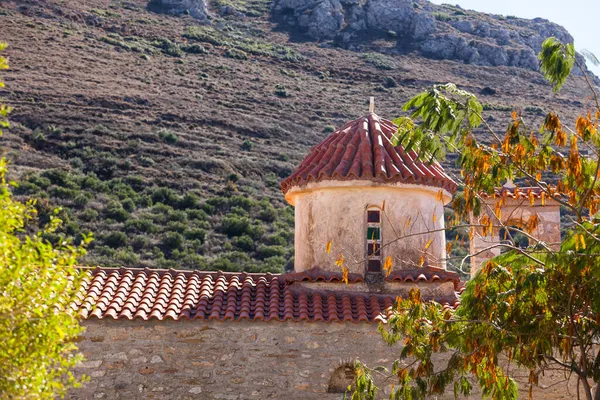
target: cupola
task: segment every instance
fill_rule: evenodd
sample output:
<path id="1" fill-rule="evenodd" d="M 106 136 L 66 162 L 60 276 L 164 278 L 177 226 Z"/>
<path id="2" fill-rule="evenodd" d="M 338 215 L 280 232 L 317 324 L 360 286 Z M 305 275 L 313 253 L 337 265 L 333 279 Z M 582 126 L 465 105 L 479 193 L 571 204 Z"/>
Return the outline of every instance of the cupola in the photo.
<path id="1" fill-rule="evenodd" d="M 424 266 L 444 268 L 446 256 L 444 222 L 444 205 L 448 204 L 458 185 L 446 174 L 440 164 L 418 161 L 415 151 L 407 151 L 400 145 L 394 146 L 391 141 L 397 130 L 396 124 L 371 113 L 348 123 L 336 130 L 310 151 L 294 173 L 280 184 L 287 201 L 295 207 L 295 273 L 317 268 L 322 270 L 339 271 L 336 260 L 340 253 L 350 273 L 371 276 L 383 275 L 385 260 L 389 256 L 392 262 L 392 272 L 414 269 Z"/>

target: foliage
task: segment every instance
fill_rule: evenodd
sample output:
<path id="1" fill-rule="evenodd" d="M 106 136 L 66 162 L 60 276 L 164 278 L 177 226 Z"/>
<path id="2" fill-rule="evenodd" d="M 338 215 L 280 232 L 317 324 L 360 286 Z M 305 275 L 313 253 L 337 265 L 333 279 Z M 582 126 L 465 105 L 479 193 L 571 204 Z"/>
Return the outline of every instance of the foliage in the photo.
<path id="1" fill-rule="evenodd" d="M 396 64 L 393 59 L 388 56 L 378 53 L 374 53 L 366 53 L 362 54 L 362 58 L 368 63 L 372 64 L 378 69 L 388 70 L 392 70 L 396 68 Z"/>
<path id="2" fill-rule="evenodd" d="M 37 398 L 52 399 L 65 393 L 68 387 L 80 383 L 69 370 L 82 358 L 74 353 L 76 347 L 74 340 L 82 331 L 72 304 L 76 300 L 82 274 L 75 264 L 77 259 L 85 253 L 84 247 L 92 238 L 86 236 L 80 246 L 73 246 L 68 239 L 62 237 L 59 245 L 53 246 L 43 238 L 54 233 L 62 223 L 54 211 L 48 221 L 39 229 L 32 229 L 32 223 L 36 217 L 36 208 L 34 202 L 22 203 L 13 199 L 9 189 L 12 184 L 6 181 L 7 165 L 5 159 L 0 159 L 0 265 L 0 365 L 0 399 L 27 398 Z M 0 57 L 0 67 L 7 68 L 6 60 Z M 8 107 L 2 106 L 4 111 L 3 118 L 7 117 Z M 8 121 L 4 118 L 2 126 L 7 127 Z"/>
<path id="3" fill-rule="evenodd" d="M 416 150 L 426 162 L 444 156 L 446 151 L 458 153 L 457 164 L 461 171 L 462 192 L 453 202 L 456 221 L 471 214 L 480 215 L 483 205 L 481 194 L 494 199 L 496 204 L 480 220 L 480 225 L 470 226 L 470 236 L 480 234 L 484 238 L 490 230 L 502 230 L 515 237 L 489 247 L 502 247 L 506 252 L 493 258 L 469 281 L 455 310 L 434 302 L 424 302 L 418 289 L 412 290 L 407 299 L 398 298 L 387 323 L 380 326 L 381 335 L 391 345 L 403 343 L 399 358 L 388 372 L 397 382 L 390 399 L 424 399 L 453 389 L 455 396 L 471 394 L 473 380 L 481 387 L 483 395 L 498 399 L 516 399 L 519 385 L 511 378 L 511 365 L 530 371 L 528 381 L 530 398 L 539 376 L 552 369 L 564 370 L 565 379 L 576 379 L 578 387 L 588 400 L 600 397 L 600 390 L 593 391 L 600 381 L 600 354 L 596 346 L 600 331 L 600 218 L 598 211 L 600 200 L 600 133 L 597 129 L 600 118 L 600 106 L 593 86 L 589 85 L 595 103 L 576 122 L 573 129 L 564 126 L 556 113 L 547 114 L 538 135 L 530 129 L 520 114 L 514 112 L 505 135 L 498 134 L 481 119 L 482 106 L 473 95 L 448 84 L 440 85 L 411 99 L 404 108 L 412 111 L 411 118 L 399 118 L 397 141 Z M 551 200 L 570 212 L 572 228 L 562 243 L 552 244 L 536 239 L 535 233 L 539 220 L 536 214 L 519 223 L 520 228 L 503 225 L 501 213 L 507 195 L 495 191 L 508 178 L 540 191 L 541 204 Z M 557 91 L 563 84 L 577 60 L 572 46 L 562 44 L 552 37 L 544 42 L 540 57 L 543 72 Z M 477 141 L 472 132 L 483 124 L 495 140 L 489 145 Z M 374 399 L 374 391 L 363 382 L 352 398 Z M 370 369 L 361 365 L 357 379 L 373 382 Z M 443 367 L 433 364 L 436 353 L 447 353 Z M 530 190 L 527 203 L 536 201 Z M 527 238 L 518 246 L 518 234 Z M 544 180 L 544 176 L 554 176 L 552 181 Z"/>

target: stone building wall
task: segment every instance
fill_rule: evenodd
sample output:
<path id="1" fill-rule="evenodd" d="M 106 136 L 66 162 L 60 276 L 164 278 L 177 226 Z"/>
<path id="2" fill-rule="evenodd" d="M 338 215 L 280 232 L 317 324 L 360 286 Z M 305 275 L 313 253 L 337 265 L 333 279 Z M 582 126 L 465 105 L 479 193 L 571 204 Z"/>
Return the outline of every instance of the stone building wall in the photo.
<path id="1" fill-rule="evenodd" d="M 372 366 L 381 365 L 390 366 L 399 349 L 385 345 L 374 324 L 330 323 L 309 322 L 187 321 L 95 320 L 84 321 L 86 329 L 78 344 L 86 359 L 76 370 L 76 374 L 85 374 L 91 378 L 82 388 L 73 389 L 66 398 L 74 399 L 308 399 L 342 399 L 342 393 L 327 393 L 329 385 L 344 385 L 344 363 L 358 358 Z M 535 391 L 534 398 L 554 399 L 573 398 L 574 388 L 570 394 L 565 393 L 564 385 L 555 385 L 544 391 Z M 545 376 L 544 382 L 556 383 L 563 375 Z M 518 379 L 526 382 L 528 374 L 524 371 Z M 453 399 L 451 394 L 437 399 Z M 480 395 L 476 393 L 470 399 L 480 399 Z M 522 398 L 528 397 L 524 390 Z"/>
<path id="2" fill-rule="evenodd" d="M 299 272 L 316 267 L 339 271 L 335 264 L 338 253 L 344 254 L 349 272 L 363 274 L 366 267 L 366 211 L 368 207 L 380 207 L 386 202 L 381 222 L 382 236 L 382 259 L 392 255 L 394 270 L 418 268 L 421 256 L 426 253 L 427 265 L 445 268 L 446 262 L 445 233 L 441 230 L 444 226 L 444 204 L 450 200 L 449 194 L 445 192 L 444 202 L 437 200 L 439 188 L 420 185 L 398 183 L 386 185 L 365 181 L 328 181 L 307 184 L 300 189 L 294 187 L 286 194 L 286 198 L 295 206 L 295 271 Z M 329 254 L 324 250 L 328 241 L 332 241 L 332 250 Z M 426 250 L 426 244 L 431 240 L 430 246 Z"/>

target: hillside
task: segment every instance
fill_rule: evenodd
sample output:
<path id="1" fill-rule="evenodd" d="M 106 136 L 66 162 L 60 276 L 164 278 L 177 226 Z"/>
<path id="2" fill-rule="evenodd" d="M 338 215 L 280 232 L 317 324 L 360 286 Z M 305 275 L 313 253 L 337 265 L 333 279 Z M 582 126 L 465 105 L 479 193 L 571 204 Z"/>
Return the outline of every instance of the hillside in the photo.
<path id="1" fill-rule="evenodd" d="M 13 126 L 2 139 L 3 152 L 11 160 L 13 177 L 21 181 L 16 193 L 23 198 L 37 198 L 41 220 L 47 219 L 53 206 L 63 206 L 64 233 L 78 237 L 91 230 L 97 236 L 86 262 L 92 264 L 171 268 L 280 271 L 293 265 L 293 209 L 286 207 L 278 186 L 311 148 L 336 127 L 367 112 L 368 96 L 376 96 L 376 113 L 389 119 L 400 114 L 400 107 L 409 97 L 436 83 L 452 82 L 481 96 L 489 123 L 502 130 L 509 118 L 513 104 L 535 123 L 550 109 L 559 109 L 565 120 L 572 120 L 586 102 L 583 78 L 574 76 L 556 97 L 539 73 L 529 68 L 487 63 L 483 58 L 455 60 L 455 56 L 438 57 L 423 50 L 423 43 L 437 36 L 463 35 L 450 32 L 463 13 L 470 22 L 498 18 L 442 6 L 431 10 L 438 22 L 436 32 L 416 43 L 413 37 L 387 32 L 358 31 L 340 42 L 337 29 L 331 38 L 311 36 L 307 26 L 296 23 L 294 12 L 270 11 L 271 4 L 264 0 L 213 0 L 202 18 L 210 18 L 211 25 L 203 24 L 194 13 L 168 14 L 164 3 L 152 3 L 149 10 L 145 1 L 67 0 L 0 2 L 1 41 L 8 41 L 11 69 L 6 74 L 7 87 L 0 95 L 16 109 L 11 116 Z M 419 7 L 433 7 L 425 2 L 414 2 Z M 452 158 L 444 164 L 452 168 Z"/>

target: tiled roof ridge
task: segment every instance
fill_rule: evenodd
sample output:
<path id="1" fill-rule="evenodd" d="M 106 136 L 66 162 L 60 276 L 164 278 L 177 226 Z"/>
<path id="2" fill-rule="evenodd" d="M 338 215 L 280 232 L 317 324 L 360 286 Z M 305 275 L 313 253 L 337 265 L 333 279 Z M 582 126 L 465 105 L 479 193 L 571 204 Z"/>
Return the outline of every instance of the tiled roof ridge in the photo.
<path id="1" fill-rule="evenodd" d="M 518 199 L 527 199 L 531 192 L 532 196 L 537 199 L 541 198 L 543 192 L 545 193 L 543 189 L 539 187 L 518 187 L 512 188 L 502 187 L 500 188 L 496 188 L 493 195 L 490 195 L 484 192 L 480 192 L 480 196 L 485 199 L 491 199 L 495 197 L 502 197 L 506 193 L 507 198 Z M 563 196 L 560 192 L 556 192 L 553 197 L 559 198 Z"/>
<path id="2" fill-rule="evenodd" d="M 127 268 L 110 268 L 94 267 L 83 269 L 90 272 L 82 284 L 82 292 L 76 305 L 83 319 L 98 318 L 155 320 L 217 320 L 308 321 L 372 323 L 385 319 L 385 311 L 393 305 L 396 295 L 391 293 L 354 292 L 297 287 L 287 279 L 293 278 L 291 274 L 197 271 L 160 270 Z M 457 307 L 458 295 L 432 299 L 448 307 Z"/>
<path id="3" fill-rule="evenodd" d="M 385 183 L 405 183 L 441 187 L 452 193 L 456 191 L 457 185 L 444 171 L 438 162 L 427 163 L 417 160 L 417 153 L 413 150 L 406 152 L 402 145 L 392 146 L 391 139 L 397 130 L 397 126 L 391 121 L 383 119 L 372 112 L 362 117 L 347 123 L 332 133 L 319 144 L 313 147 L 292 175 L 281 182 L 281 189 L 284 194 L 292 187 L 312 182 L 331 180 L 368 180 Z"/>

